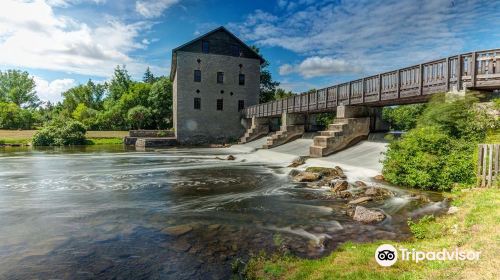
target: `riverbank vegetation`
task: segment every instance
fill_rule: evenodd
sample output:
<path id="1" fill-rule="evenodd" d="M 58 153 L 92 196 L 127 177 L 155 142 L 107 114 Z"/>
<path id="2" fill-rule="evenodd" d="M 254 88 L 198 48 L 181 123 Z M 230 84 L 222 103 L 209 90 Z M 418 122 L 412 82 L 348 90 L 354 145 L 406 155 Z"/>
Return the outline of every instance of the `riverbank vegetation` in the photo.
<path id="1" fill-rule="evenodd" d="M 329 256 L 318 260 L 305 260 L 290 256 L 275 255 L 270 257 L 263 254 L 254 257 L 247 265 L 245 275 L 250 279 L 496 279 L 500 278 L 500 273 L 496 268 L 500 266 L 500 261 L 496 255 L 500 248 L 498 240 L 500 209 L 500 189 L 468 189 L 464 191 L 457 191 L 447 195 L 453 200 L 452 204 L 459 209 L 457 213 L 440 217 L 431 217 L 424 219 L 420 222 L 411 222 L 411 230 L 418 234 L 418 238 L 402 242 L 382 241 L 361 244 L 353 243 L 344 244 Z M 451 250 L 455 249 L 481 251 L 480 261 L 423 261 L 418 263 L 398 260 L 395 265 L 388 267 L 382 267 L 377 264 L 374 257 L 375 250 L 379 245 L 387 243 L 397 247 L 426 251 L 440 251 L 444 248 Z"/>
<path id="2" fill-rule="evenodd" d="M 411 128 L 401 139 L 392 141 L 388 148 L 384 162 L 383 174 L 387 181 L 397 185 L 429 190 L 450 191 L 454 185 L 469 185 L 475 183 L 475 151 L 478 144 L 484 142 L 489 134 L 495 134 L 500 127 L 499 120 L 490 114 L 482 107 L 477 106 L 480 96 L 471 93 L 462 98 L 455 98 L 451 100 L 443 94 L 436 94 L 421 113 L 408 114 L 407 110 L 401 110 L 403 117 L 394 116 L 395 120 L 406 119 L 398 124 L 402 127 Z M 412 115 L 416 120 L 414 124 L 407 120 L 406 115 Z M 397 110 L 392 112 L 397 114 Z"/>

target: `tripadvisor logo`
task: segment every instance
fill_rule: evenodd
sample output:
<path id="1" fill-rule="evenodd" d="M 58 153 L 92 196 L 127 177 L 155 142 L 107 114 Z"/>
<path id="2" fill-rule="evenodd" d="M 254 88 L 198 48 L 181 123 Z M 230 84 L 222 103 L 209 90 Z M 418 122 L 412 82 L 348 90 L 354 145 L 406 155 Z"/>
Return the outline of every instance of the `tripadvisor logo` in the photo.
<path id="1" fill-rule="evenodd" d="M 383 244 L 378 247 L 375 253 L 375 258 L 378 264 L 385 267 L 391 266 L 396 262 L 398 257 L 397 255 L 397 251 L 395 247 L 389 244 Z"/>
<path id="2" fill-rule="evenodd" d="M 394 246 L 388 244 L 384 244 L 379 246 L 375 252 L 375 259 L 379 265 L 386 267 L 394 265 L 398 259 L 398 254 L 401 261 L 412 261 L 416 263 L 426 260 L 451 261 L 479 260 L 481 252 L 473 251 L 461 251 L 457 248 L 453 250 L 442 249 L 441 251 L 432 251 L 428 252 L 418 251 L 414 249 L 410 250 L 401 246 L 398 251 Z"/>

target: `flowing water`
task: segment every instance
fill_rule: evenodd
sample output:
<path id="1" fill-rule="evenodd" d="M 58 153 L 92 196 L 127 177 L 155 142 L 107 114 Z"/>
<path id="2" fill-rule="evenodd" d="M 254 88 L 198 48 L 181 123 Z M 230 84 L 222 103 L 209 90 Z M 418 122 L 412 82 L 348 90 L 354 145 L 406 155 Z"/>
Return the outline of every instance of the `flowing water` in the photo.
<path id="1" fill-rule="evenodd" d="M 290 181 L 282 164 L 262 162 L 253 154 L 236 154 L 236 161 L 219 160 L 229 152 L 223 149 L 175 149 L 139 152 L 118 146 L 89 147 L 39 150 L 6 148 L 0 151 L 0 279 L 200 279 L 230 278 L 232 264 L 246 261 L 251 253 L 285 251 L 304 257 L 319 257 L 329 253 L 341 243 L 349 240 L 361 242 L 382 239 L 404 239 L 410 236 L 406 223 L 408 216 L 439 210 L 440 197 L 427 194 L 435 203 L 423 203 L 410 199 L 409 191 L 394 188 L 398 196 L 383 202 L 373 202 L 368 206 L 382 209 L 389 217 L 378 225 L 366 225 L 355 222 L 345 214 L 345 201 L 327 197 L 325 189 L 312 189 Z"/>

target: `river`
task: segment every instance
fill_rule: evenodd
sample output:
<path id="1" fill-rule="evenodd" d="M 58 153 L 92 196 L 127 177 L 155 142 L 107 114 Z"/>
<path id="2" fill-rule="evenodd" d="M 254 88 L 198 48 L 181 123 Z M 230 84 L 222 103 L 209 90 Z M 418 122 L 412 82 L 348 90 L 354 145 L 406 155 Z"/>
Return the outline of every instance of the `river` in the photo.
<path id="1" fill-rule="evenodd" d="M 74 148 L 53 148 L 41 150 L 26 148 L 0 148 L 0 279 L 204 279 L 226 279 L 231 277 L 233 264 L 244 264 L 250 255 L 264 251 L 269 253 L 278 251 L 311 258 L 323 256 L 345 241 L 365 242 L 380 239 L 400 240 L 411 237 L 406 222 L 409 216 L 439 209 L 441 197 L 426 193 L 435 202 L 423 203 L 409 199 L 411 191 L 395 188 L 398 196 L 382 202 L 371 202 L 370 206 L 384 210 L 389 217 L 380 224 L 368 225 L 355 222 L 345 214 L 345 202 L 324 196 L 326 189 L 312 189 L 291 181 L 287 175 L 290 169 L 285 167 L 282 162 L 265 160 L 254 152 L 230 150 L 236 157 L 235 161 L 219 160 L 228 154 L 228 149 L 176 149 L 145 151 L 137 151 L 118 146 L 91 146 Z"/>

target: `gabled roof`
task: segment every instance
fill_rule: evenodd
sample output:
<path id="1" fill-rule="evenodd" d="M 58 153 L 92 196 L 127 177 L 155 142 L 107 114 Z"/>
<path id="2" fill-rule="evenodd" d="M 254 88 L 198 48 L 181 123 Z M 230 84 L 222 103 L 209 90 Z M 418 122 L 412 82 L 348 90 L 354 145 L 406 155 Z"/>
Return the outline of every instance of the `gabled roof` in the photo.
<path id="1" fill-rule="evenodd" d="M 259 54 L 252 48 L 246 44 L 223 26 L 221 26 L 200 36 L 180 46 L 173 49 L 172 52 L 172 57 L 171 70 L 170 77 L 172 81 L 174 78 L 175 73 L 176 69 L 176 52 L 181 49 L 207 37 L 217 32 L 222 31 L 226 33 L 240 44 L 249 50 L 259 58 L 261 64 L 265 62 L 264 58 Z"/>

